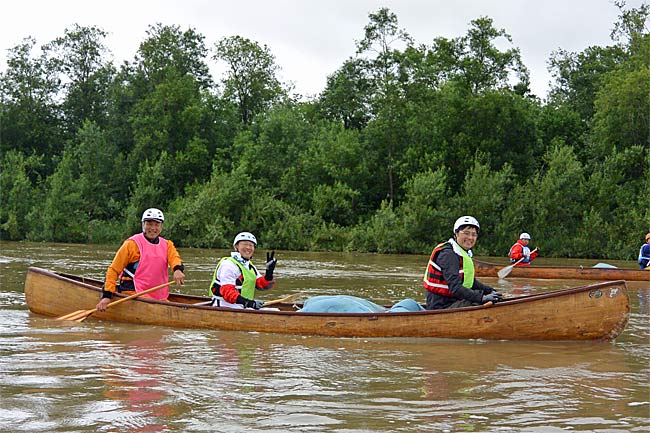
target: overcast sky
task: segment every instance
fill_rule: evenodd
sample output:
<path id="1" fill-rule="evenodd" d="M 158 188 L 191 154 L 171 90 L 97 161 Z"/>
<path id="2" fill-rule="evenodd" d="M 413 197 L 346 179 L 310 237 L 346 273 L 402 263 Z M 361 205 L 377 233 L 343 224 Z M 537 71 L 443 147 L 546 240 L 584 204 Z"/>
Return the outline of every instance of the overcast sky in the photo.
<path id="1" fill-rule="evenodd" d="M 205 36 L 209 49 L 222 37 L 238 35 L 268 46 L 281 69 L 280 80 L 293 82 L 297 92 L 309 96 L 318 94 L 324 89 L 326 78 L 355 53 L 355 42 L 363 38 L 363 30 L 369 21 L 368 15 L 385 6 L 397 15 L 400 27 L 406 30 L 417 44 L 431 44 L 435 37 L 455 38 L 466 34 L 471 20 L 484 16 L 492 18 L 496 29 L 505 29 L 512 37 L 514 46 L 520 48 L 524 64 L 529 68 L 531 75 L 531 91 L 545 99 L 551 77 L 547 70 L 547 62 L 551 53 L 559 48 L 577 52 L 594 45 L 611 45 L 610 32 L 620 13 L 611 0 L 389 0 L 384 1 L 366 0 L 159 0 L 117 0 L 98 2 L 90 0 L 63 0 L 55 1 L 17 0 L 3 3 L 0 30 L 0 70 L 5 71 L 7 50 L 17 45 L 27 36 L 35 37 L 38 47 L 64 34 L 65 29 L 77 24 L 84 26 L 96 25 L 109 33 L 105 43 L 112 53 L 117 66 L 133 58 L 139 45 L 145 38 L 148 27 L 155 24 L 178 25 L 184 30 L 191 27 Z M 643 0 L 627 0 L 628 7 L 638 8 Z"/>

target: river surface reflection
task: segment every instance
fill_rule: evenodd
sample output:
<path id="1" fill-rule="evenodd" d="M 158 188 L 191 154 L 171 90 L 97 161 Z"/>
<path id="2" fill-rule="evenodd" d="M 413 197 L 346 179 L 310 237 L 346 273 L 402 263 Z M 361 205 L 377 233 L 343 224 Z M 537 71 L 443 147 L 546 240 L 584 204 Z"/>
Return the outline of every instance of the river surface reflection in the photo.
<path id="1" fill-rule="evenodd" d="M 89 320 L 82 323 L 61 322 L 31 314 L 24 303 L 23 285 L 27 266 L 36 266 L 102 279 L 117 247 L 0 242 L 0 432 L 328 432 L 583 431 L 606 432 L 650 431 L 650 289 L 645 282 L 628 284 L 632 305 L 631 320 L 622 335 L 612 343 L 475 341 L 395 339 L 352 339 L 146 327 Z M 314 253 L 282 251 L 278 253 L 278 284 L 261 298 L 274 299 L 303 290 L 310 295 L 347 294 L 389 304 L 408 297 L 424 300 L 419 284 L 427 256 Z M 187 268 L 186 293 L 205 295 L 216 261 L 227 251 L 180 249 Z M 564 280 L 484 279 L 507 293 L 526 294 L 589 283 Z M 590 266 L 595 263 L 564 260 L 560 263 Z M 618 266 L 633 267 L 630 262 L 610 262 Z M 540 259 L 540 264 L 553 264 L 551 259 Z"/>

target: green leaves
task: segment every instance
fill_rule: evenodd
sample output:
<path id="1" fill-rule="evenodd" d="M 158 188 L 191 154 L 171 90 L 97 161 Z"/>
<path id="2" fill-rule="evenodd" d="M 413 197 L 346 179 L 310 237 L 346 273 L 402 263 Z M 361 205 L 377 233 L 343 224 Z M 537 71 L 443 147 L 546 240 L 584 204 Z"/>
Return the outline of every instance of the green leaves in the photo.
<path id="1" fill-rule="evenodd" d="M 275 64 L 275 59 L 267 45 L 261 46 L 256 42 L 240 36 L 225 37 L 215 44 L 215 52 L 214 59 L 226 61 L 229 69 L 224 80 L 224 97 L 235 102 L 238 106 L 242 123 L 246 125 L 250 124 L 255 116 L 265 111 L 280 100 L 286 94 L 276 75 L 280 67 Z"/>
<path id="2" fill-rule="evenodd" d="M 8 53 L 6 70 L 0 76 L 0 238 L 115 243 L 139 228 L 140 213 L 149 206 L 166 210 L 165 235 L 183 246 L 228 248 L 235 232 L 253 230 L 262 244 L 281 249 L 323 249 L 413 253 L 428 253 L 434 244 L 451 236 L 451 223 L 460 215 L 473 214 L 483 225 L 476 253 L 504 255 L 520 231 L 529 231 L 547 256 L 634 258 L 638 232 L 648 232 L 650 172 L 650 41 L 646 24 L 650 7 L 626 10 L 620 1 L 621 16 L 615 27 L 616 46 L 590 47 L 576 54 L 560 50 L 549 60 L 556 80 L 548 103 L 528 94 L 528 74 L 515 41 L 487 16 L 470 21 L 466 33 L 452 38 L 432 37 L 418 46 L 386 7 L 372 13 L 349 58 L 330 74 L 324 91 L 314 100 L 293 100 L 278 76 L 280 68 L 269 47 L 238 35 L 216 41 L 209 59 L 204 36 L 193 30 L 159 24 L 150 26 L 132 61 L 115 68 L 107 58 L 106 33 L 97 27 L 74 26 L 43 47 L 43 54 L 35 56 L 36 41 L 28 38 Z M 211 76 L 208 60 L 226 63 L 224 75 Z"/>

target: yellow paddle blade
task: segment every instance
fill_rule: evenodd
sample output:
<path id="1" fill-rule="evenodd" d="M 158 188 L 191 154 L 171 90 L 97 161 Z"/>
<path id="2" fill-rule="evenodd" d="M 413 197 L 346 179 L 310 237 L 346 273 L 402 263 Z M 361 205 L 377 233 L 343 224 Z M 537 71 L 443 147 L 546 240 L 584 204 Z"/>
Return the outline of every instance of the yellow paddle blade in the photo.
<path id="1" fill-rule="evenodd" d="M 78 315 L 87 311 L 88 310 L 78 310 L 76 311 L 71 313 L 55 318 L 55 320 L 74 320 L 73 318 Z"/>

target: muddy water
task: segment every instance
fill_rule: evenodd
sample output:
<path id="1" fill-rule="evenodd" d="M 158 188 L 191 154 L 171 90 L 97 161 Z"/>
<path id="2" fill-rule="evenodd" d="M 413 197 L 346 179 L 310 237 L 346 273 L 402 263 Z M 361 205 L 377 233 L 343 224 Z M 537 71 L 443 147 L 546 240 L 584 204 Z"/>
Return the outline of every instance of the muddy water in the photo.
<path id="1" fill-rule="evenodd" d="M 92 321 L 80 323 L 58 322 L 28 313 L 22 287 L 27 266 L 38 266 L 101 279 L 117 247 L 0 242 L 0 432 L 311 432 L 558 431 L 647 431 L 650 423 L 650 289 L 645 282 L 628 284 L 633 312 L 625 332 L 613 343 L 552 343 L 382 339 L 344 339 L 147 327 Z M 301 290 L 311 294 L 349 294 L 388 304 L 409 297 L 424 299 L 419 283 L 427 257 L 412 256 L 283 252 L 278 252 L 277 286 L 262 298 L 271 300 Z M 226 251 L 182 249 L 188 280 L 184 293 L 205 294 L 215 263 Z M 507 279 L 483 279 L 507 293 L 533 293 L 584 284 L 584 281 Z M 561 264 L 593 265 L 595 261 L 561 261 Z M 634 267 L 631 262 L 608 262 L 617 266 Z M 539 264 L 560 264 L 548 259 L 539 259 Z M 503 259 L 484 259 L 504 263 Z"/>

